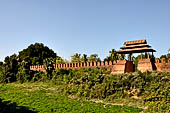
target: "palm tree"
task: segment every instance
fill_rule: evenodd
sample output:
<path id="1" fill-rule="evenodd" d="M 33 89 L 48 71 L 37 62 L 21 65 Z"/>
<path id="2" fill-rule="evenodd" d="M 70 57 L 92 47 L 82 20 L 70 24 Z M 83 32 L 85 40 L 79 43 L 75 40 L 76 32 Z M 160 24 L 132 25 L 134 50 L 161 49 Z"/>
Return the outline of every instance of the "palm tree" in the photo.
<path id="1" fill-rule="evenodd" d="M 170 58 L 170 48 L 169 48 L 167 56 L 167 58 Z"/>
<path id="2" fill-rule="evenodd" d="M 71 62 L 74 63 L 80 63 L 81 61 L 81 54 L 76 53 L 76 55 L 75 53 L 72 57 L 71 55 Z"/>
<path id="3" fill-rule="evenodd" d="M 101 61 L 99 57 L 98 58 L 98 54 L 92 54 L 92 56 L 91 54 L 89 58 L 88 56 L 88 62 L 96 62 Z"/>
<path id="4" fill-rule="evenodd" d="M 81 59 L 81 62 L 87 62 L 88 60 L 86 53 L 85 55 L 84 53 Z"/>
<path id="5" fill-rule="evenodd" d="M 114 60 L 118 60 L 119 56 L 119 54 L 117 53 L 115 49 L 111 49 L 113 50 L 109 51 L 111 59 L 114 61 Z"/>

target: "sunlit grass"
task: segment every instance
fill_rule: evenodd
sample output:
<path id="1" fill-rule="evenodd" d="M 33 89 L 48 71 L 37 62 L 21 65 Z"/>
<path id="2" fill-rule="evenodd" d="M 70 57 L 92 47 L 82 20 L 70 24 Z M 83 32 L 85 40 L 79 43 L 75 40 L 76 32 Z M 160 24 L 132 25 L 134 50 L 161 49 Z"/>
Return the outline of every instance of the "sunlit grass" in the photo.
<path id="1" fill-rule="evenodd" d="M 98 112 L 106 113 L 111 112 L 116 113 L 120 112 L 125 113 L 137 113 L 141 111 L 142 111 L 142 109 L 126 106 L 120 106 L 106 105 L 102 103 L 97 103 L 85 101 L 80 101 L 73 99 L 68 98 L 65 96 L 61 95 L 57 93 L 55 87 L 50 87 L 52 86 L 47 84 L 41 83 L 26 83 L 22 84 L 16 83 L 12 83 L 10 84 L 0 85 L 0 97 L 3 101 L 8 101 L 11 103 L 16 103 L 16 106 L 23 106 L 25 107 L 29 110 L 41 113 L 46 113 L 71 112 L 75 113 L 79 112 L 83 113 L 88 112 L 93 112 L 100 113 Z"/>

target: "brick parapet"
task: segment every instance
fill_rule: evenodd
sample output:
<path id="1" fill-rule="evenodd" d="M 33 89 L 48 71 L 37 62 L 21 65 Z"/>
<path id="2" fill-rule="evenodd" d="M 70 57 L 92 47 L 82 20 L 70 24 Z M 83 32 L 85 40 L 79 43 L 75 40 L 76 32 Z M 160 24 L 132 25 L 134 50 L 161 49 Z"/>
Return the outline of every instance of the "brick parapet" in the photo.
<path id="1" fill-rule="evenodd" d="M 170 58 L 168 58 L 167 62 L 165 58 L 162 58 L 161 60 L 157 58 L 156 59 L 155 63 L 156 69 L 157 71 L 166 72 L 170 72 Z"/>
<path id="2" fill-rule="evenodd" d="M 55 64 L 53 65 L 56 70 L 59 69 L 73 69 L 88 68 L 97 68 L 95 67 L 101 68 L 105 67 L 106 68 L 109 70 L 114 71 L 112 70 L 116 71 L 118 70 L 119 72 L 117 73 L 122 73 L 126 72 L 125 70 L 125 64 L 128 62 L 125 60 L 121 61 L 113 61 L 115 62 L 109 61 L 109 62 L 107 61 L 103 62 L 105 61 L 99 62 L 90 62 L 76 63 L 60 64 Z M 44 72 L 45 70 L 43 65 L 40 66 L 38 65 L 33 66 L 35 65 L 31 66 L 30 65 L 30 70 L 37 71 L 42 71 Z M 120 71 L 117 67 L 119 67 L 121 64 L 124 68 L 120 69 L 122 70 L 124 71 Z M 115 68 L 117 70 L 114 70 Z M 113 68 L 114 66 L 114 69 Z"/>
<path id="3" fill-rule="evenodd" d="M 111 62 L 113 61 L 106 62 L 108 61 L 102 62 L 92 62 L 76 63 L 60 64 L 55 64 L 53 65 L 56 70 L 59 69 L 72 69 L 89 68 L 97 68 L 95 67 L 101 68 L 105 67 L 106 68 L 109 70 L 111 70 L 113 74 L 129 72 L 133 72 L 134 68 L 133 67 L 133 63 L 132 61 L 122 60 L 118 60 Z M 155 61 L 153 61 L 150 59 L 141 59 L 139 60 L 137 69 L 141 71 L 141 72 L 150 71 L 156 70 L 159 71 L 163 71 L 170 72 L 170 58 L 166 61 L 163 57 L 161 60 L 158 58 L 156 58 Z M 32 65 L 34 66 L 30 66 L 30 70 L 36 71 L 40 71 L 44 72 L 45 70 L 43 65 Z"/>
<path id="4" fill-rule="evenodd" d="M 142 72 L 144 72 L 148 70 L 149 71 L 158 70 L 156 71 L 166 72 L 170 72 L 170 57 L 166 62 L 166 59 L 165 58 L 161 58 L 161 61 L 159 58 L 155 58 L 155 60 L 154 61 L 150 59 L 140 59 L 138 63 L 138 68 L 136 68 Z"/>
<path id="5" fill-rule="evenodd" d="M 153 71 L 154 70 L 153 67 L 153 63 L 151 59 L 140 59 L 138 63 L 137 71 L 138 70 L 142 72 L 149 71 Z"/>
<path id="6" fill-rule="evenodd" d="M 119 74 L 129 72 L 133 72 L 133 62 L 132 61 L 122 60 L 117 60 L 119 61 L 114 61 L 113 63 L 112 70 L 112 74 Z"/>

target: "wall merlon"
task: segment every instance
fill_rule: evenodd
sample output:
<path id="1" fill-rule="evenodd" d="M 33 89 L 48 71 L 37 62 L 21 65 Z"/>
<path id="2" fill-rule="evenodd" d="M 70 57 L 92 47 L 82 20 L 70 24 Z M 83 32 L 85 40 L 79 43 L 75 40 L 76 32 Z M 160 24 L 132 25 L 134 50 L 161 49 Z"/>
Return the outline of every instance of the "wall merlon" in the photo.
<path id="1" fill-rule="evenodd" d="M 90 61 L 90 66 L 93 67 L 94 65 L 93 64 L 95 63 L 91 62 Z"/>
<path id="2" fill-rule="evenodd" d="M 113 65 L 113 62 L 111 61 L 109 61 L 109 65 Z"/>
<path id="3" fill-rule="evenodd" d="M 97 62 L 94 62 L 94 66 L 96 67 L 97 66 Z"/>
<path id="4" fill-rule="evenodd" d="M 101 62 L 97 62 L 97 66 L 100 67 L 101 66 Z"/>
<path id="5" fill-rule="evenodd" d="M 156 58 L 155 61 L 156 63 L 160 63 L 160 59 L 158 58 Z"/>
<path id="6" fill-rule="evenodd" d="M 105 66 L 108 66 L 109 64 L 109 62 L 107 61 L 105 61 Z"/>
<path id="7" fill-rule="evenodd" d="M 165 58 L 161 58 L 161 63 L 166 63 L 166 59 Z"/>
<path id="8" fill-rule="evenodd" d="M 105 62 L 101 62 L 101 66 L 105 66 Z"/>
<path id="9" fill-rule="evenodd" d="M 117 60 L 115 60 L 114 59 L 113 64 L 117 64 Z"/>
<path id="10" fill-rule="evenodd" d="M 90 62 L 87 62 L 87 67 L 90 67 Z"/>

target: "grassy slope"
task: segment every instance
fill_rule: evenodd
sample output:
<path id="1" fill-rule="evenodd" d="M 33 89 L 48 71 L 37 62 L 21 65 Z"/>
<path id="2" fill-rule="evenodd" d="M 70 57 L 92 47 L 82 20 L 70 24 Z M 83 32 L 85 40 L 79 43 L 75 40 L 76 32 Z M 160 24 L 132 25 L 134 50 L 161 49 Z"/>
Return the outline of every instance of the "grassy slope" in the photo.
<path id="1" fill-rule="evenodd" d="M 16 83 L 12 83 L 10 84 L 0 85 L 0 100 L 1 98 L 0 102 L 0 112 L 2 113 L 4 110 L 4 113 L 5 113 L 8 108 L 8 113 L 16 113 L 14 112 L 20 113 L 24 113 L 28 112 L 33 111 L 41 113 L 70 112 L 75 112 L 73 113 L 81 112 L 85 113 L 90 112 L 96 112 L 109 113 L 107 112 L 116 113 L 120 112 L 123 113 L 137 113 L 143 110 L 141 109 L 132 107 L 124 106 L 118 106 L 106 105 L 102 103 L 95 103 L 91 102 L 74 100 L 75 99 L 70 99 L 64 96 L 59 95 L 56 90 L 56 88 L 52 87 L 51 86 L 47 84 L 37 83 L 26 83 L 22 84 Z"/>

